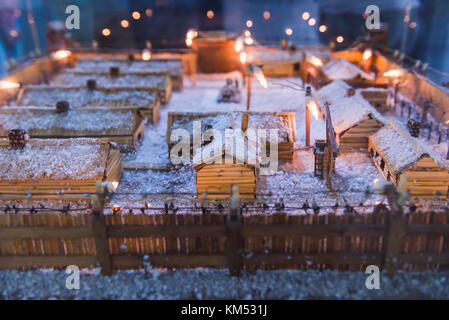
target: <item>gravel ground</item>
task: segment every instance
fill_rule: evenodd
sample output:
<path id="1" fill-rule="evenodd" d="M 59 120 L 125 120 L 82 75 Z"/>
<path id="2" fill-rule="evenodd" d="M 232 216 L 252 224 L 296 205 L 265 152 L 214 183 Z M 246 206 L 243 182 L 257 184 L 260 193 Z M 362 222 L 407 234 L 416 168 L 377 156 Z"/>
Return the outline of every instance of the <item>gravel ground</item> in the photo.
<path id="1" fill-rule="evenodd" d="M 169 271 L 154 269 L 148 272 L 140 271 L 116 272 L 110 277 L 99 275 L 98 269 L 81 271 L 80 290 L 69 290 L 65 288 L 66 275 L 64 271 L 35 270 L 26 272 L 12 271 L 0 271 L 0 299 L 295 299 L 449 299 L 449 273 L 421 272 L 398 273 L 392 280 L 382 273 L 380 277 L 380 290 L 369 290 L 364 286 L 368 275 L 361 272 L 315 271 L 295 271 L 289 270 L 263 271 L 259 270 L 251 273 L 243 273 L 240 278 L 230 277 L 227 270 L 202 269 Z"/>

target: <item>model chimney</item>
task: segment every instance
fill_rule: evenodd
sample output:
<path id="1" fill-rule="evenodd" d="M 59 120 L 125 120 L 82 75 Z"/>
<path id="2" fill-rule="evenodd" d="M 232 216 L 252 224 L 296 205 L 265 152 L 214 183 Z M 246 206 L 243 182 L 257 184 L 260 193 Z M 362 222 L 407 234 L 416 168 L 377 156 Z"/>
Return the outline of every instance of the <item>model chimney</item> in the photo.
<path id="1" fill-rule="evenodd" d="M 67 112 L 70 108 L 70 104 L 66 101 L 58 101 L 56 104 L 56 109 L 57 113 L 63 113 Z"/>
<path id="2" fill-rule="evenodd" d="M 120 72 L 120 71 L 119 67 L 110 67 L 110 76 L 114 77 L 118 77 Z"/>
<path id="3" fill-rule="evenodd" d="M 25 145 L 25 137 L 26 131 L 22 129 L 13 129 L 8 132 L 8 136 L 9 142 L 11 147 L 15 149 L 23 149 Z"/>
<path id="4" fill-rule="evenodd" d="M 86 85 L 89 90 L 95 90 L 96 88 L 96 80 L 92 79 L 89 79 L 86 81 Z"/>

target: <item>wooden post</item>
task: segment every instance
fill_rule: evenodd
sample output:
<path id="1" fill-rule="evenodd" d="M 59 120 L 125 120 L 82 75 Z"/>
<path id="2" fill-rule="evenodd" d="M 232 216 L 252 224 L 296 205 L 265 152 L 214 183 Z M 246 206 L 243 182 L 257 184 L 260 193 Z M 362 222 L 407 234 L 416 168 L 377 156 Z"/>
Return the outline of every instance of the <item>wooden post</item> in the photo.
<path id="1" fill-rule="evenodd" d="M 398 257 L 401 252 L 403 237 L 404 237 L 405 221 L 403 214 L 402 206 L 398 202 L 398 193 L 393 185 L 389 185 L 384 189 L 391 208 L 391 212 L 388 216 L 387 225 L 387 233 L 384 251 L 383 267 L 388 273 L 388 277 L 393 277 L 396 273 L 398 262 Z"/>
<path id="2" fill-rule="evenodd" d="M 242 133 L 245 133 L 247 130 L 248 129 L 249 117 L 248 113 L 244 113 L 242 117 L 242 122 L 241 127 Z"/>
<path id="3" fill-rule="evenodd" d="M 250 109 L 251 92 L 252 78 L 253 77 L 249 74 L 248 73 L 247 94 L 247 111 L 251 110 Z"/>
<path id="4" fill-rule="evenodd" d="M 112 266 L 110 256 L 105 218 L 103 214 L 106 192 L 107 192 L 101 182 L 96 184 L 97 192 L 93 200 L 93 210 L 91 216 L 91 223 L 95 240 L 96 251 L 97 259 L 101 267 L 101 271 L 103 275 L 110 275 L 112 271 Z"/>
<path id="5" fill-rule="evenodd" d="M 312 87 L 308 86 L 306 88 L 306 145 L 307 147 L 310 146 L 310 111 L 308 105 L 309 101 L 311 98 L 311 88 Z"/>
<path id="6" fill-rule="evenodd" d="M 243 240 L 240 233 L 241 225 L 241 218 L 239 212 L 239 191 L 237 185 L 231 185 L 230 206 L 230 212 L 227 217 L 226 224 L 226 233 L 228 249 L 228 265 L 229 271 L 231 276 L 239 276 L 242 268 L 242 261 L 241 250 L 243 246 Z"/>

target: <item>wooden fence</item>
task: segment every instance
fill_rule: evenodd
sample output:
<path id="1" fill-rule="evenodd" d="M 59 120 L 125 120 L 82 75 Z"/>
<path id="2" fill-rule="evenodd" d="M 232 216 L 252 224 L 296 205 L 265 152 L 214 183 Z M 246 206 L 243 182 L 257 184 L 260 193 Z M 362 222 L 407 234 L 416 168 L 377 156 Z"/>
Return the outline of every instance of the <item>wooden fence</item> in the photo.
<path id="1" fill-rule="evenodd" d="M 251 215 L 229 214 L 127 214 L 117 213 L 105 215 L 95 210 L 92 214 L 86 213 L 73 215 L 69 213 L 10 213 L 0 214 L 0 269 L 63 268 L 72 264 L 80 267 L 101 266 L 103 273 L 108 274 L 115 269 L 130 269 L 143 268 L 147 262 L 156 267 L 177 268 L 211 267 L 216 268 L 229 268 L 232 274 L 239 274 L 240 270 L 271 269 L 312 269 L 363 270 L 367 265 L 374 264 L 393 273 L 397 270 L 441 270 L 449 268 L 449 213 L 419 212 L 404 214 L 392 214 L 386 210 L 369 214 L 325 214 L 289 215 L 284 213 Z"/>

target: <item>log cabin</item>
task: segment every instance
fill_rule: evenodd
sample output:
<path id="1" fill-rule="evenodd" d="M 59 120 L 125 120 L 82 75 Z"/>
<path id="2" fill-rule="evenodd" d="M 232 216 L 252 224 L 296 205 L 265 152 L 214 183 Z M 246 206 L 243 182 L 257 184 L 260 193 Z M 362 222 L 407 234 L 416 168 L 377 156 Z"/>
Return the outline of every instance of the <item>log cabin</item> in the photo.
<path id="1" fill-rule="evenodd" d="M 120 151 L 112 147 L 108 139 L 36 139 L 26 140 L 23 148 L 14 148 L 8 139 L 0 139 L 0 146 L 0 195 L 0 199 L 5 200 L 45 199 L 78 201 L 79 200 L 89 200 L 89 193 L 96 193 L 96 182 L 110 182 L 114 189 L 118 186 L 122 173 L 122 163 Z"/>
<path id="2" fill-rule="evenodd" d="M 104 73 L 109 73 L 111 68 L 119 68 L 120 73 L 129 74 L 142 74 L 140 75 L 159 73 L 166 73 L 170 76 L 173 88 L 173 90 L 178 91 L 182 89 L 183 83 L 183 65 L 182 60 L 169 58 L 165 59 L 152 59 L 148 61 L 140 60 L 133 60 L 131 61 L 124 57 L 110 57 L 106 58 L 101 56 L 94 56 L 92 57 L 80 57 L 77 61 L 75 67 L 67 70 L 74 72 L 90 72 L 91 74 Z"/>
<path id="3" fill-rule="evenodd" d="M 409 192 L 411 196 L 426 197 L 434 197 L 437 193 L 442 197 L 447 198 L 448 194 L 449 180 L 449 165 L 447 161 L 443 160 L 428 147 L 423 144 L 419 138 L 414 138 L 397 123 L 391 122 L 369 137 L 369 152 L 376 167 L 384 178 L 395 185 L 398 184 L 401 178 L 406 178 L 405 189 Z"/>
<path id="4" fill-rule="evenodd" d="M 337 80 L 319 90 L 316 95 L 319 101 L 318 105 L 321 109 L 326 101 L 330 103 L 330 111 L 334 128 L 336 133 L 338 143 L 342 152 L 357 150 L 368 150 L 368 142 L 369 136 L 379 130 L 386 122 L 383 116 L 373 107 L 363 97 L 360 93 L 354 91 L 348 84 L 341 80 Z"/>
<path id="5" fill-rule="evenodd" d="M 377 88 L 365 88 L 363 89 L 358 89 L 365 100 L 367 100 L 376 110 L 380 112 L 384 112 L 388 110 L 388 109 L 391 104 L 393 92 L 389 89 Z"/>
<path id="6" fill-rule="evenodd" d="M 55 109 L 36 107 L 4 107 L 0 109 L 0 137 L 4 138 L 8 137 L 9 130 L 20 128 L 26 131 L 30 138 L 60 139 L 75 138 L 109 138 L 111 142 L 116 143 L 122 152 L 134 151 L 143 139 L 145 130 L 144 119 L 139 110 L 127 108 L 105 109 L 106 108 L 76 109 L 72 109 L 62 112 Z"/>
<path id="7" fill-rule="evenodd" d="M 68 102 L 72 108 L 81 108 L 88 109 L 102 107 L 112 109 L 127 107 L 139 110 L 148 122 L 154 124 L 158 122 L 160 113 L 160 101 L 158 95 L 144 90 L 124 89 L 93 90 L 85 88 L 64 88 L 42 85 L 31 85 L 23 88 L 19 93 L 13 105 L 20 106 L 34 106 L 54 108 L 57 102 L 62 101 Z"/>
<path id="8" fill-rule="evenodd" d="M 91 73 L 85 72 L 71 72 L 67 71 L 55 75 L 50 81 L 50 86 L 76 87 L 83 88 L 87 86 L 88 81 L 92 79 L 95 80 L 96 88 L 101 90 L 116 89 L 133 89 L 150 91 L 150 93 L 157 92 L 157 93 L 162 104 L 167 104 L 171 96 L 172 88 L 171 78 L 169 77 L 167 73 L 127 74 L 120 73 L 114 76 L 111 72 L 92 75 Z"/>
<path id="9" fill-rule="evenodd" d="M 199 199 L 205 199 L 224 200 L 230 198 L 231 185 L 236 184 L 239 188 L 239 197 L 242 199 L 254 199 L 256 191 L 257 171 L 259 161 L 255 158 L 251 162 L 245 155 L 251 152 L 255 153 L 254 145 L 246 143 L 244 147 L 239 150 L 222 145 L 221 152 L 213 154 L 214 142 L 203 147 L 197 151 L 193 159 L 193 167 L 196 171 L 197 195 Z"/>
<path id="10" fill-rule="evenodd" d="M 169 155 L 171 149 L 177 142 L 170 141 L 170 137 L 173 130 L 178 129 L 184 129 L 193 134 L 193 121 L 201 121 L 201 133 L 205 130 L 214 128 L 220 132 L 224 138 L 225 129 L 235 129 L 242 128 L 242 123 L 244 112 L 238 112 L 226 113 L 222 112 L 206 113 L 198 113 L 190 112 L 176 113 L 168 112 L 168 118 L 166 139 L 169 150 Z M 296 127 L 295 112 L 247 112 L 249 119 L 247 128 L 253 129 L 257 132 L 258 128 L 267 130 L 274 129 L 278 129 L 278 159 L 281 161 L 292 161 L 293 157 L 293 146 L 296 139 Z M 269 155 L 270 146 L 269 137 L 267 137 L 267 141 L 266 150 Z"/>

